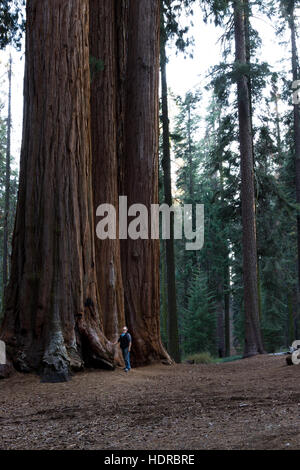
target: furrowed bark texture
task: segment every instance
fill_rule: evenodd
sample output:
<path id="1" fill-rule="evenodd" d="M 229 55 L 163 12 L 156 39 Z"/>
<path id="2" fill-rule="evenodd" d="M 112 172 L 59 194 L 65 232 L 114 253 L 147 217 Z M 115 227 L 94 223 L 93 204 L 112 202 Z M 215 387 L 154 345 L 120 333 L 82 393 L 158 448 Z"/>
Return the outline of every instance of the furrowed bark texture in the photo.
<path id="1" fill-rule="evenodd" d="M 159 116 L 158 103 L 159 67 L 159 29 L 160 25 L 159 0 L 131 0 L 129 4 L 128 21 L 128 51 L 125 94 L 126 92 L 124 120 L 124 150 L 121 163 L 121 186 L 123 194 L 128 196 L 128 205 L 139 203 L 144 204 L 150 212 L 150 205 L 158 203 L 158 120 Z M 170 360 L 161 343 L 160 335 L 159 284 L 159 240 L 128 240 L 121 241 L 122 268 L 125 298 L 125 313 L 128 326 L 133 338 L 132 358 L 135 365 L 145 364 L 163 359 Z"/>
<path id="2" fill-rule="evenodd" d="M 165 241 L 167 276 L 167 289 L 168 295 L 167 299 L 168 313 L 168 350 L 172 358 L 178 363 L 180 362 L 179 336 L 178 331 L 178 321 L 176 295 L 175 262 L 174 245 L 174 217 L 172 213 L 171 219 L 170 238 Z M 171 169 L 170 140 L 168 101 L 167 74 L 166 67 L 167 62 L 166 51 L 166 41 L 163 36 L 160 47 L 160 62 L 161 76 L 162 98 L 162 114 L 163 136 L 163 153 L 162 162 L 164 181 L 164 196 L 165 202 L 170 208 L 173 204 L 172 192 Z M 164 16 L 162 11 L 163 5 L 161 0 L 161 25 L 164 25 Z"/>
<path id="3" fill-rule="evenodd" d="M 9 354 L 16 368 L 23 371 L 42 369 L 44 381 L 67 380 L 70 366 L 79 369 L 84 363 L 112 367 L 113 363 L 113 351 L 111 345 L 103 335 L 97 289 L 94 246 L 94 228 L 91 168 L 89 39 L 88 35 L 89 13 L 88 0 L 52 0 L 48 3 L 37 0 L 27 0 L 27 25 L 23 139 L 21 158 L 19 195 L 13 245 L 11 278 L 6 292 L 5 315 L 0 337 L 7 343 Z"/>
<path id="4" fill-rule="evenodd" d="M 91 118 L 94 209 L 95 213 L 100 204 L 113 204 L 118 217 L 118 158 L 117 129 L 118 121 L 117 117 L 118 79 L 117 10 L 117 2 L 110 0 L 90 0 L 90 53 L 93 63 L 101 60 L 103 64 L 103 70 L 97 71 L 92 68 L 91 95 Z M 125 325 L 124 302 L 124 296 L 121 269 L 120 240 L 100 240 L 96 238 L 95 245 L 97 278 L 103 315 L 103 323 L 105 335 L 111 340 L 116 340 L 121 327 Z"/>
<path id="5" fill-rule="evenodd" d="M 258 299 L 257 265 L 256 228 L 255 211 L 254 178 L 251 115 L 251 109 L 248 82 L 246 74 L 240 73 L 237 83 L 238 95 L 239 132 L 241 159 L 241 185 L 243 240 L 243 267 L 244 289 L 245 334 L 245 347 L 244 354 L 246 357 L 260 353 L 263 353 L 263 348 L 259 322 Z M 245 26 L 244 20 L 246 4 L 245 0 L 235 0 L 234 5 L 235 41 L 236 45 L 236 64 L 246 66 L 247 62 L 246 53 Z"/>

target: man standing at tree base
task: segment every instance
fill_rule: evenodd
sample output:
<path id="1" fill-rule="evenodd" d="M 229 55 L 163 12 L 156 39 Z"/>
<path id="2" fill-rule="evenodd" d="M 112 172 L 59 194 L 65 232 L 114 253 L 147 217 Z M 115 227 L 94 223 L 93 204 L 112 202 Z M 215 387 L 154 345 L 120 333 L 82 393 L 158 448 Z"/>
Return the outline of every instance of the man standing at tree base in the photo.
<path id="1" fill-rule="evenodd" d="M 123 331 L 118 340 L 115 344 L 120 343 L 120 345 L 122 352 L 125 364 L 125 372 L 127 372 L 131 369 L 130 360 L 130 353 L 131 349 L 132 341 L 131 335 L 128 332 L 128 328 L 125 326 L 123 329 Z"/>

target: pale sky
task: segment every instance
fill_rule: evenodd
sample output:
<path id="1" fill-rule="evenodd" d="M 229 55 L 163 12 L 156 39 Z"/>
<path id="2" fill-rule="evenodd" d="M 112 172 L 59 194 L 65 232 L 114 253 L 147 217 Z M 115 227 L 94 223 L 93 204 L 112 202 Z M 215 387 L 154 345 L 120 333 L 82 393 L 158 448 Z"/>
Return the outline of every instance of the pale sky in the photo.
<path id="1" fill-rule="evenodd" d="M 169 61 L 167 71 L 169 87 L 175 95 L 182 95 L 198 86 L 203 90 L 203 110 L 204 112 L 209 100 L 209 95 L 203 88 L 209 82 L 207 77 L 210 67 L 221 62 L 221 45 L 218 40 L 223 30 L 214 26 L 214 24 L 204 24 L 200 8 L 195 8 L 193 19 L 194 26 L 190 32 L 195 41 L 193 48 L 193 59 L 184 59 L 182 52 L 176 55 L 174 48 L 169 50 Z M 20 52 L 8 48 L 4 51 L 0 51 L 0 101 L 7 103 L 7 78 L 6 69 L 9 53 L 10 49 L 13 57 L 12 113 L 12 154 L 18 166 L 21 143 L 22 127 L 23 95 L 24 55 L 24 51 Z M 280 45 L 280 39 L 276 38 L 273 23 L 257 11 L 252 20 L 253 27 L 259 31 L 263 45 L 260 54 L 259 59 L 273 65 L 275 70 L 282 70 L 283 65 L 278 63 L 283 57 L 287 58 L 286 64 L 288 72 L 290 68 L 290 50 Z M 7 116 L 5 108 L 1 113 L 3 117 Z M 300 48 L 298 43 L 299 53 Z"/>

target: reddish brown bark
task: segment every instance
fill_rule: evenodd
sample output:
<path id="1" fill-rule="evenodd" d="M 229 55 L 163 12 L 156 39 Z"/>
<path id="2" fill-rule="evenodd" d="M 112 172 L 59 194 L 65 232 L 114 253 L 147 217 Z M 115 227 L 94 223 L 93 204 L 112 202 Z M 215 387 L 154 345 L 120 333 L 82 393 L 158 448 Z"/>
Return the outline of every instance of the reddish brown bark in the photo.
<path id="1" fill-rule="evenodd" d="M 92 57 L 103 61 L 104 69 L 92 81 L 92 129 L 93 151 L 93 176 L 95 207 L 100 203 L 111 203 L 118 209 L 118 195 L 116 184 L 118 183 L 121 194 L 128 196 L 128 204 L 143 202 L 150 208 L 151 202 L 157 202 L 158 160 L 158 59 L 159 44 L 158 1 L 151 5 L 125 0 L 99 2 L 91 0 L 90 44 Z M 126 320 L 133 338 L 132 358 L 135 365 L 145 364 L 168 357 L 162 347 L 160 339 L 159 316 L 159 250 L 158 242 L 123 240 L 122 245 L 122 271 L 126 303 Z M 112 339 L 117 331 L 124 323 L 124 312 L 122 279 L 120 271 L 119 241 L 96 242 L 96 254 L 98 281 L 103 309 L 105 333 Z M 115 285 L 110 286 L 112 257 L 114 261 Z M 142 37 L 144 41 L 139 45 L 135 43 Z M 144 58 L 150 67 L 145 70 Z M 144 149 L 147 157 L 143 166 Z M 149 285 L 145 292 L 145 283 Z M 102 115 L 105 121 L 99 120 Z"/>
<path id="2" fill-rule="evenodd" d="M 19 197 L 13 243 L 11 278 L 6 292 L 5 315 L 0 337 L 7 343 L 9 354 L 17 368 L 23 371 L 42 369 L 45 380 L 64 380 L 68 378 L 69 367 L 80 368 L 84 363 L 112 367 L 113 363 L 113 349 L 102 333 L 95 268 L 93 203 L 92 194 L 90 129 L 90 81 L 88 35 L 89 13 L 88 0 L 54 0 L 46 2 L 27 0 L 27 26 L 23 140 L 21 158 Z"/>
<path id="3" fill-rule="evenodd" d="M 25 371 L 41 369 L 45 380 L 67 380 L 70 367 L 81 368 L 83 364 L 113 368 L 114 348 L 104 335 L 103 330 L 113 339 L 124 318 L 119 246 L 118 242 L 97 243 L 95 256 L 95 239 L 94 210 L 101 202 L 117 204 L 117 185 L 129 199 L 129 204 L 141 202 L 147 206 L 158 201 L 158 115 L 159 1 L 151 2 L 142 1 L 92 2 L 91 26 L 95 36 L 89 36 L 89 0 L 53 0 L 49 5 L 37 0 L 29 0 L 27 4 L 27 27 L 24 124 L 19 196 L 13 246 L 11 278 L 6 293 L 5 317 L 0 336 L 7 344 L 9 354 L 16 368 Z M 122 245 L 122 273 L 125 286 L 126 320 L 133 337 L 133 363 L 144 364 L 161 359 L 169 359 L 161 344 L 159 324 L 159 241 L 137 241 L 127 240 Z M 90 90 L 89 39 L 94 58 L 104 61 L 103 75 L 94 76 L 92 108 L 93 121 L 94 178 L 92 172 L 90 121 Z M 98 294 L 97 277 L 100 285 L 102 312 Z M 92 182 L 94 186 L 95 204 L 92 192 Z"/>
<path id="4" fill-rule="evenodd" d="M 161 98 L 162 108 L 162 119 L 163 133 L 162 138 L 163 142 L 162 146 L 163 150 L 162 162 L 164 186 L 164 201 L 170 208 L 173 204 L 172 190 L 171 169 L 170 138 L 168 100 L 167 73 L 166 39 L 165 35 L 164 16 L 162 10 L 163 4 L 162 0 L 160 1 L 161 9 L 161 25 L 164 33 L 161 38 L 160 51 L 161 89 L 162 88 Z M 168 350 L 171 356 L 178 364 L 181 361 L 179 343 L 177 306 L 176 297 L 175 259 L 174 248 L 174 217 L 171 216 L 170 238 L 165 241 L 167 280 L 167 287 L 168 299 L 167 303 L 168 309 Z"/>
<path id="5" fill-rule="evenodd" d="M 237 82 L 238 100 L 239 128 L 239 134 L 241 158 L 241 189 L 242 211 L 243 241 L 243 271 L 244 293 L 245 331 L 245 347 L 244 354 L 246 357 L 260 353 L 263 353 L 263 347 L 259 322 L 258 297 L 257 262 L 256 227 L 254 185 L 253 150 L 251 116 L 251 106 L 248 83 L 248 79 L 246 73 L 240 72 Z M 245 23 L 244 19 L 247 8 L 247 0 L 234 0 L 234 14 L 236 57 L 236 66 L 247 66 Z"/>
<path id="6" fill-rule="evenodd" d="M 128 48 L 126 86 L 126 104 L 124 116 L 124 151 L 121 164 L 121 186 L 123 194 L 128 197 L 128 205 L 139 203 L 144 204 L 150 212 L 150 205 L 158 202 L 158 156 L 159 112 L 158 108 L 159 64 L 159 33 L 160 25 L 159 0 L 131 0 L 129 4 L 128 23 Z M 159 282 L 159 240 L 131 240 L 121 241 L 123 279 L 125 296 L 125 313 L 128 326 L 133 338 L 132 356 L 134 364 L 138 365 L 169 358 L 162 345 L 160 337 Z"/>
<path id="7" fill-rule="evenodd" d="M 90 0 L 90 53 L 93 62 L 101 60 L 104 69 L 99 71 L 92 71 L 91 94 L 91 119 L 93 167 L 93 184 L 94 208 L 95 214 L 98 205 L 108 203 L 113 205 L 118 215 L 118 170 L 117 147 L 117 120 L 118 78 L 117 16 L 117 2 L 110 0 Z M 100 240 L 96 238 L 95 245 L 97 278 L 103 315 L 104 332 L 109 339 L 116 340 L 121 327 L 125 325 L 124 304 L 124 296 L 121 269 L 120 248 L 120 240 Z"/>

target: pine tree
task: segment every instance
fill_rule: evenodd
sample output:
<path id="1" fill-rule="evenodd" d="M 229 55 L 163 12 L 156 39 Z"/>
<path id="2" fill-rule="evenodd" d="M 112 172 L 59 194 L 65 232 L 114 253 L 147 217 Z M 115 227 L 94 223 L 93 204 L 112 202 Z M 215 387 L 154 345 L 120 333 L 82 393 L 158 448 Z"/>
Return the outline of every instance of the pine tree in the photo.
<path id="1" fill-rule="evenodd" d="M 246 72 L 247 60 L 246 38 L 244 21 L 245 11 L 247 7 L 247 1 L 241 0 L 235 0 L 234 5 L 235 41 L 236 51 L 236 66 L 239 70 L 239 75 L 237 80 L 239 123 L 239 133 L 241 157 L 241 189 L 242 211 L 243 239 L 243 266 L 244 288 L 245 332 L 245 349 L 244 354 L 246 357 L 263 352 L 263 348 L 261 334 L 259 325 L 257 263 L 256 229 L 255 214 L 255 206 L 253 164 L 253 147 L 251 113 L 251 104 L 249 92 L 249 86 Z"/>

